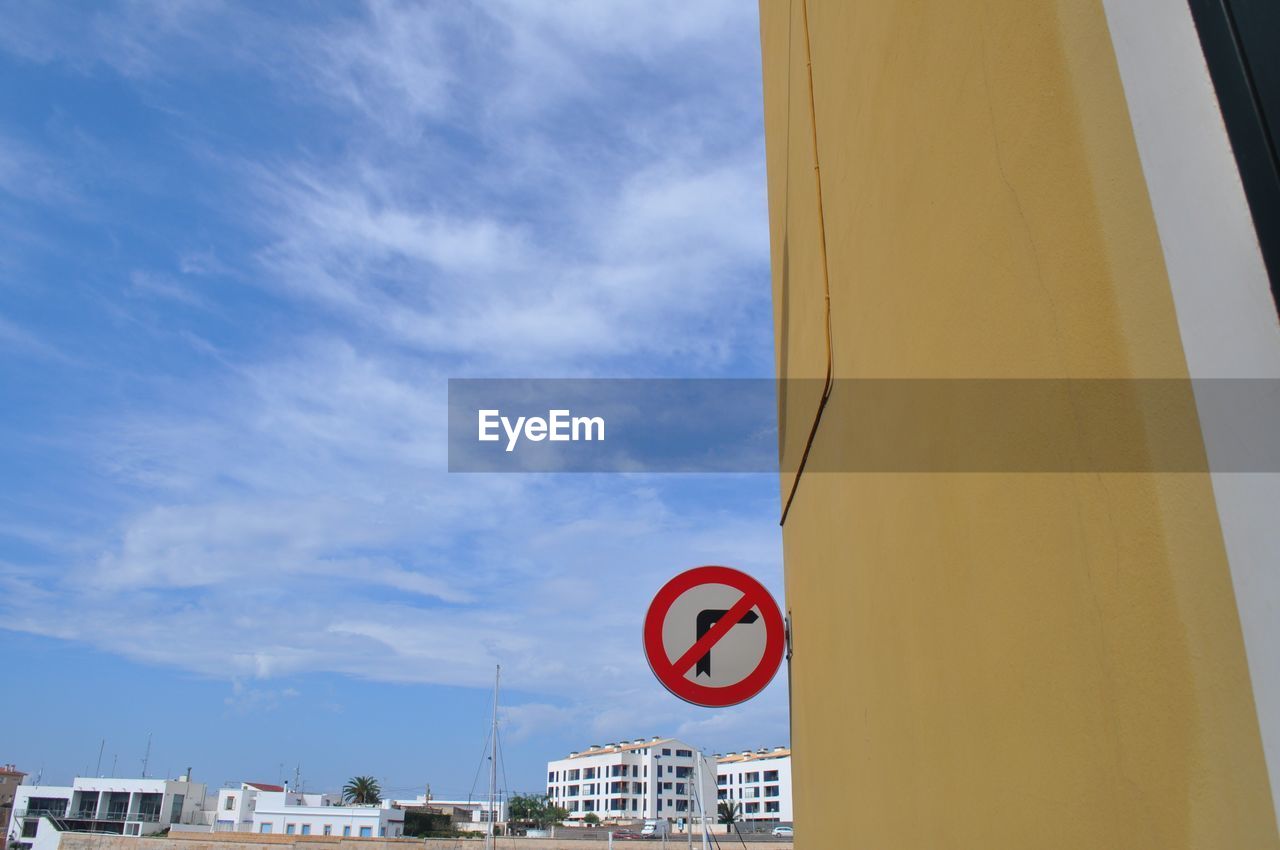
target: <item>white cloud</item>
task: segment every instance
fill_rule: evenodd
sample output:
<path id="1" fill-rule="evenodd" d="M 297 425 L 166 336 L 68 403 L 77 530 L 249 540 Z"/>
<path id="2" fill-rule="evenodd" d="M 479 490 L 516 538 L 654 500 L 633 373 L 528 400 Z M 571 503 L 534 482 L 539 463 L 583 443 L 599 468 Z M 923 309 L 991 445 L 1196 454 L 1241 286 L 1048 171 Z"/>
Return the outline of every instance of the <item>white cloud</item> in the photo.
<path id="1" fill-rule="evenodd" d="M 126 492 L 128 507 L 93 551 L 68 553 L 50 588 L 36 591 L 23 569 L 0 570 L 0 605 L 7 627 L 81 641 L 124 656 L 235 680 L 241 707 L 288 698 L 257 681 L 317 670 L 382 680 L 487 686 L 493 663 L 532 701 L 507 709 L 514 739 L 568 718 L 600 739 L 681 728 L 712 741 L 777 723 L 776 685 L 758 706 L 700 721 L 657 688 L 639 652 L 639 624 L 648 595 L 678 569 L 706 562 L 734 563 L 780 585 L 774 481 L 757 504 L 729 485 L 722 510 L 713 480 L 577 476 L 450 476 L 445 469 L 445 379 L 451 375 L 770 374 L 767 243 L 754 10 L 737 2 L 511 2 L 488 4 L 372 4 L 324 23 L 291 23 L 251 6 L 131 4 L 63 29 L 19 14 L 4 45 L 33 61 L 64 61 L 86 74 L 105 64 L 177 114 L 191 116 L 191 102 L 165 102 L 166 86 L 229 68 L 260 82 L 294 108 L 318 110 L 326 137 L 254 153 L 252 144 L 220 147 L 188 129 L 203 165 L 221 169 L 229 185 L 224 213 L 243 237 L 223 245 L 200 233 L 173 249 L 173 275 L 147 263 L 129 281 L 133 295 L 194 306 L 223 307 L 208 279 L 231 275 L 285 301 L 288 322 L 243 322 L 266 338 L 236 348 L 179 328 L 175 333 L 217 357 L 218 368 L 77 432 L 95 472 Z"/>

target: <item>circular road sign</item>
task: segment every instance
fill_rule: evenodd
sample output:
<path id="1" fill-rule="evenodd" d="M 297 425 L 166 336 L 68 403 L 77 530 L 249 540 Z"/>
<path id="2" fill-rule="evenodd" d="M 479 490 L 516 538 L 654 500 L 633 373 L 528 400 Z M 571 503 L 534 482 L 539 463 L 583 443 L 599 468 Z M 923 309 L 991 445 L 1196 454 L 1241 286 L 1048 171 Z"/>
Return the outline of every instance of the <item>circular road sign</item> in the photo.
<path id="1" fill-rule="evenodd" d="M 661 683 L 673 694 L 690 703 L 708 707 L 722 707 L 741 703 L 756 695 L 772 680 L 782 661 L 785 648 L 785 626 L 781 611 L 769 592 L 754 578 L 736 569 L 722 566 L 701 566 L 675 576 L 658 591 L 647 612 L 644 625 L 644 648 L 650 667 Z"/>

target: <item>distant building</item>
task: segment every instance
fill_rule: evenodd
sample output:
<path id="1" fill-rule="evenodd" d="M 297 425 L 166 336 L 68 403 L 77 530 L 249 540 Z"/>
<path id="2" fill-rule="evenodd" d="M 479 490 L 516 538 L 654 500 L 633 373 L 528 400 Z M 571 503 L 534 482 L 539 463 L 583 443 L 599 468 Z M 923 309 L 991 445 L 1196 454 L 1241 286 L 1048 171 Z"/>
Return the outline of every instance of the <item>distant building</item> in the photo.
<path id="1" fill-rule="evenodd" d="M 708 819 L 714 822 L 715 806 L 715 764 L 690 745 L 674 738 L 655 738 L 592 746 L 584 751 L 570 753 L 568 758 L 548 762 L 547 792 L 551 802 L 567 810 L 571 821 L 580 821 L 590 812 L 604 820 L 651 819 L 692 820 L 697 818 L 701 803 Z"/>
<path id="2" fill-rule="evenodd" d="M 72 786 L 23 785 L 18 787 L 14 796 L 12 821 L 7 831 L 8 841 L 22 850 L 56 850 L 62 831 L 91 832 L 136 836 L 157 833 L 174 826 L 208 824 L 210 812 L 206 807 L 206 785 L 189 781 L 189 776 L 176 780 L 141 778 L 74 778 Z"/>
<path id="3" fill-rule="evenodd" d="M 341 805 L 339 796 L 291 791 L 284 786 L 245 782 L 237 788 L 223 788 L 218 791 L 215 820 L 212 825 L 213 831 L 307 836 L 378 837 L 402 837 L 404 829 L 404 812 L 387 799 L 380 805 Z"/>
<path id="4" fill-rule="evenodd" d="M 504 824 L 507 820 L 507 801 L 498 799 L 491 808 L 487 800 L 445 800 L 433 798 L 424 794 L 412 799 L 404 799 L 393 801 L 396 807 L 409 811 L 415 810 L 427 813 L 447 815 L 456 829 L 473 832 L 484 831 L 484 825 L 491 820 L 491 812 L 496 814 L 495 822 Z"/>
<path id="5" fill-rule="evenodd" d="M 256 797 L 259 792 L 282 792 L 286 790 L 284 786 L 264 783 L 242 782 L 238 788 L 223 788 L 218 791 L 215 813 L 214 831 L 227 832 L 246 832 L 253 831 L 253 817 L 256 806 Z"/>
<path id="6" fill-rule="evenodd" d="M 0 833 L 7 835 L 11 817 L 16 789 L 22 782 L 26 775 L 24 772 L 18 771 L 14 765 L 7 764 L 0 768 Z"/>
<path id="7" fill-rule="evenodd" d="M 717 757 L 717 798 L 719 802 L 737 803 L 740 807 L 738 819 L 744 821 L 793 822 L 791 752 L 787 747 L 770 750 L 745 751 Z"/>

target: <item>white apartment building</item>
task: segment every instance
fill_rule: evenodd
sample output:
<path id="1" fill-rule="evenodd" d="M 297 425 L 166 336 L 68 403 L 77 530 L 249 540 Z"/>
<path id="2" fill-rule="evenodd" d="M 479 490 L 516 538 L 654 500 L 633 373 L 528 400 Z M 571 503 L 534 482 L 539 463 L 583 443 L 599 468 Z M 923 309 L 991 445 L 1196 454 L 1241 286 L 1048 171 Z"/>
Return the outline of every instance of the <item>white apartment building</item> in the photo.
<path id="1" fill-rule="evenodd" d="M 675 739 L 655 737 L 593 746 L 583 751 L 570 753 L 567 758 L 547 762 L 547 793 L 551 802 L 567 810 L 571 821 L 579 821 L 593 811 L 601 820 L 664 819 L 676 821 L 697 820 L 700 802 L 710 823 L 715 821 L 715 764 L 690 745 Z"/>
<path id="2" fill-rule="evenodd" d="M 17 787 L 7 842 L 22 850 L 57 850 L 61 831 L 97 832 L 121 835 L 148 835 L 179 825 L 207 824 L 209 812 L 205 784 L 190 782 L 188 776 L 178 780 L 75 777 L 71 786 L 25 785 Z"/>
<path id="3" fill-rule="evenodd" d="M 213 830 L 219 831 L 308 836 L 379 837 L 402 837 L 404 828 L 404 812 L 387 800 L 380 805 L 341 805 L 338 797 L 327 794 L 314 794 L 292 791 L 283 786 L 246 782 L 238 788 L 223 788 L 218 792 Z"/>
<path id="4" fill-rule="evenodd" d="M 764 821 L 789 823 L 793 821 L 791 751 L 787 747 L 770 750 L 745 751 L 716 757 L 717 777 L 717 800 L 737 803 L 740 807 L 738 819 L 744 821 Z"/>

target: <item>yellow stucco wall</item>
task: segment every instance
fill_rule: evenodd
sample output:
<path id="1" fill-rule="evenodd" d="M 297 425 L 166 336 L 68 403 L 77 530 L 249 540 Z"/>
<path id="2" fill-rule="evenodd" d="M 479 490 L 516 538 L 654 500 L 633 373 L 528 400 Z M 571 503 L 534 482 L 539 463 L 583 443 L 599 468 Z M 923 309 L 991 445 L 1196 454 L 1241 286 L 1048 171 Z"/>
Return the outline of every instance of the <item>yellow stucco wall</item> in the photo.
<path id="1" fill-rule="evenodd" d="M 849 848 L 1153 848 L 1263 848 L 1279 846 L 1231 580 L 1208 475 L 1164 473 L 809 473 L 802 479 L 784 529 L 787 602 L 793 618 L 792 707 L 797 845 L 802 850 Z M 1186 369 L 1173 303 L 1103 11 L 1097 0 L 808 0 L 837 378 L 1183 378 Z M 780 377 L 823 377 L 823 301 L 801 0 L 760 0 L 777 354 Z M 795 460 L 813 421 L 818 383 L 786 391 L 780 413 L 785 457 Z M 815 469 L 851 439 L 857 407 L 838 404 L 839 386 L 813 445 Z"/>

